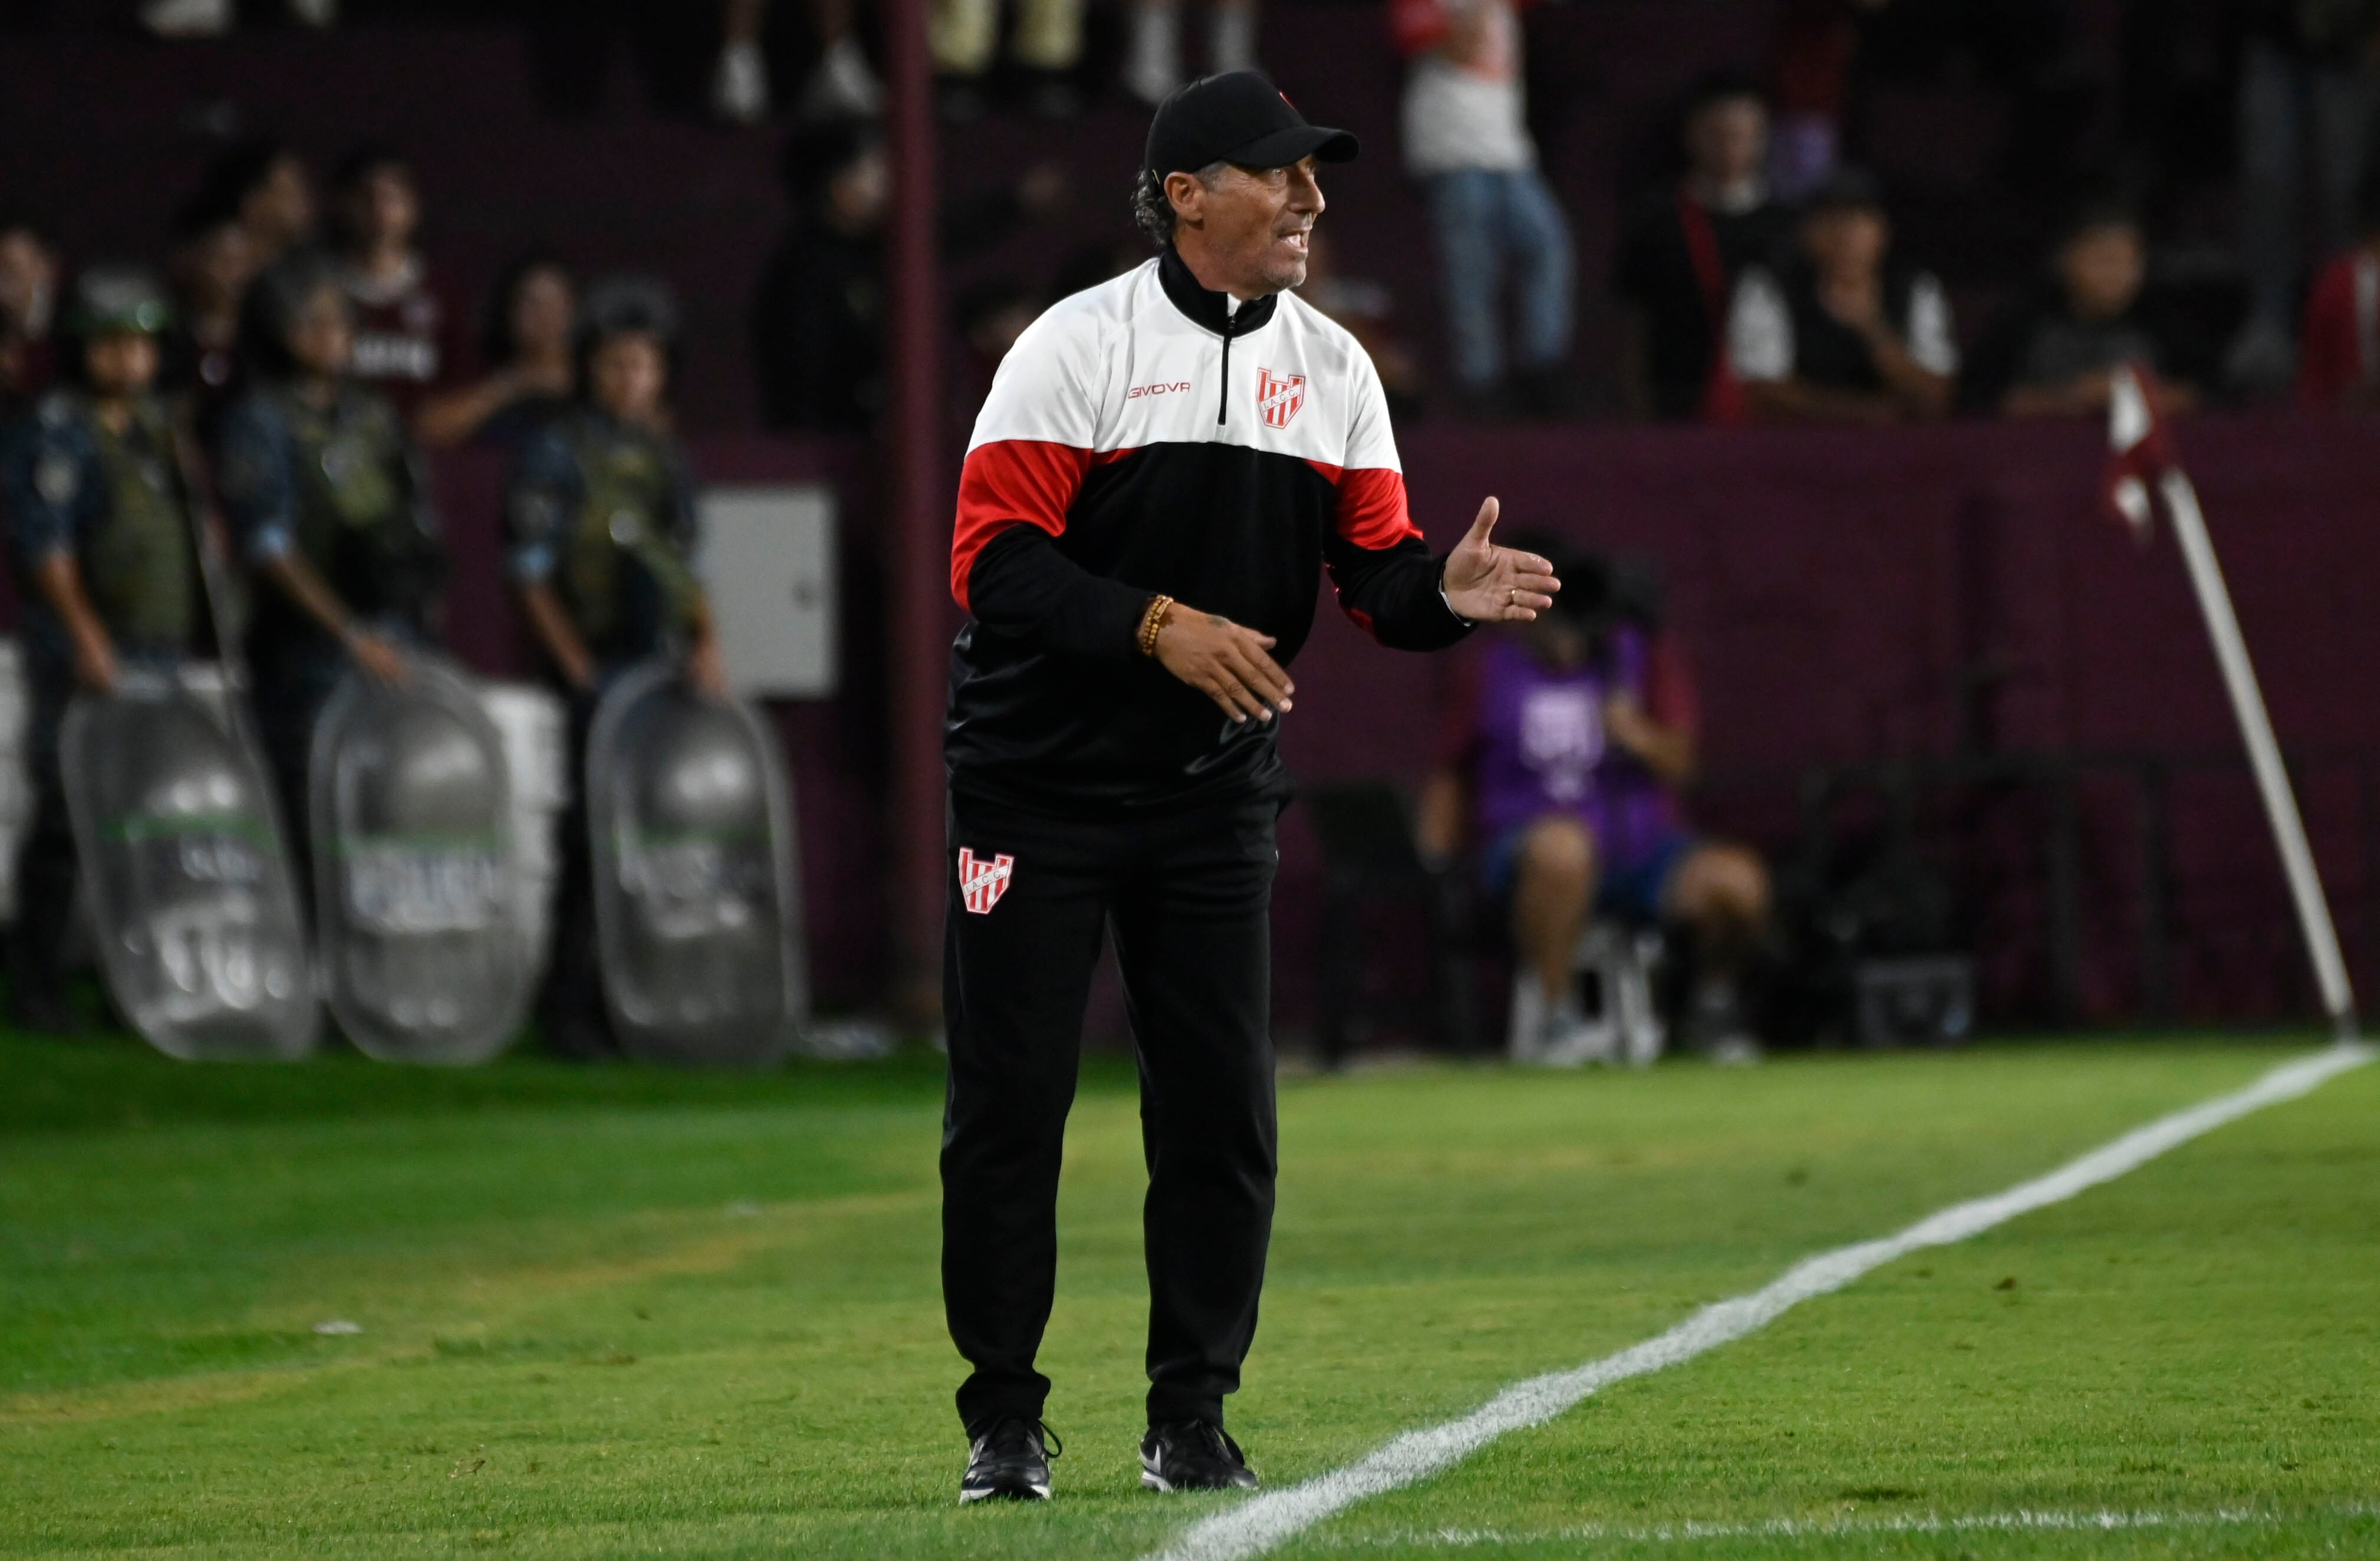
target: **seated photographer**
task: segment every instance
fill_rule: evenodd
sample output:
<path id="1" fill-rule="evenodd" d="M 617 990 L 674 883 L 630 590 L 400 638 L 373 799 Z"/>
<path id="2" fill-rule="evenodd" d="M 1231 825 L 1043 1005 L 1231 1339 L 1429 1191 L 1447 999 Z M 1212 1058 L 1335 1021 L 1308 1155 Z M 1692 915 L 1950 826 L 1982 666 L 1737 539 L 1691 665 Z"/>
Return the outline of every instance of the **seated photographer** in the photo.
<path id="1" fill-rule="evenodd" d="M 1597 914 L 1689 932 L 1698 973 L 1683 1038 L 1715 1061 L 1754 1061 L 1759 1054 L 1740 1016 L 1736 980 L 1767 918 L 1770 889 L 1765 866 L 1748 848 L 1702 840 L 1686 825 L 1676 796 L 1696 765 L 1697 717 L 1693 687 L 1674 644 L 1660 631 L 1658 589 L 1648 575 L 1578 551 L 1552 535 L 1524 535 L 1510 543 L 1550 557 L 1566 587 L 1549 613 L 1484 642 L 1459 668 L 1460 684 L 1448 709 L 1440 761 L 1423 792 L 1418 835 L 1427 859 L 1451 862 L 1469 835 L 1488 903 L 1508 904 L 1518 959 L 1513 1035 L 1538 1041 L 1515 1049 L 1560 1064 L 1592 1059 L 1572 961 L 1588 922 Z"/>

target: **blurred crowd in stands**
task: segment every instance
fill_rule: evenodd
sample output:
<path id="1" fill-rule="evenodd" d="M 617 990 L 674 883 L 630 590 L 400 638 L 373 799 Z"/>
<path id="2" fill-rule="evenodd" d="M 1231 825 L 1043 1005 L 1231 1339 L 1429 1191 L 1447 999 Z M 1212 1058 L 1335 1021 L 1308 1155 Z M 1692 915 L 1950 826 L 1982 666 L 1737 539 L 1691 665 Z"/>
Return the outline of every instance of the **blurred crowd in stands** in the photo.
<path id="1" fill-rule="evenodd" d="M 1710 70 L 1635 130 L 1666 149 L 1616 175 L 1609 231 L 1586 231 L 1539 144 L 1590 83 L 1531 71 L 1532 0 L 1363 0 L 1369 44 L 1403 61 L 1396 134 L 1369 139 L 1411 178 L 1438 284 L 1434 310 L 1402 298 L 1328 220 L 1315 236 L 1303 295 L 1370 352 L 1396 417 L 1897 424 L 1958 416 L 2048 417 L 2102 413 L 2118 368 L 2153 369 L 2174 407 L 2277 401 L 2380 411 L 2380 0 L 1774 0 L 1778 29 L 1765 70 Z M 370 661 L 383 631 L 359 612 L 390 572 L 285 578 L 282 509 L 369 507 L 393 538 L 432 532 L 420 456 L 469 445 L 510 454 L 506 566 L 552 674 L 576 693 L 627 657 L 560 603 L 571 551 L 557 517 L 626 505 L 647 518 L 611 539 L 644 562 L 699 674 L 719 678 L 704 611 L 680 563 L 691 543 L 688 476 L 670 407 L 678 316 L 665 289 L 638 279 L 581 280 L 567 254 L 523 243 L 478 303 L 456 296 L 420 239 L 428 195 L 401 147 L 360 143 L 329 164 L 262 136 L 221 145 L 150 257 L 59 254 L 44 213 L 15 210 L 0 184 L 0 452 L 6 452 L 21 595 L 38 550 L 27 514 L 71 508 L 40 408 L 55 387 L 106 401 L 96 341 L 153 337 L 155 381 L 190 446 L 212 454 L 228 541 L 288 617 L 349 624 L 348 651 Z M 1423 812 L 1427 853 L 1451 857 L 1472 813 L 1489 893 L 1509 898 L 1524 969 L 1515 989 L 1515 1047 L 1548 1058 L 1585 1053 L 1568 962 L 1590 914 L 1678 923 L 1698 944 L 1695 1044 L 1721 1059 L 1746 1054 L 1734 974 L 1768 935 L 1770 884 L 1756 856 L 1688 831 L 1674 796 L 1694 768 L 1696 702 L 1650 594 L 1607 560 L 1564 555 L 1565 609 L 1468 670 Z M 868 433 L 888 405 L 886 244 L 894 195 L 870 16 L 847 0 L 722 0 L 710 6 L 528 0 L 495 10 L 568 34 L 657 29 L 699 44 L 698 113 L 783 137 L 774 165 L 789 215 L 754 278 L 746 324 L 759 418 L 771 430 Z M 1261 63 L 1255 0 L 1208 0 L 1194 29 L 1175 0 L 1128 0 L 1096 54 L 1083 0 L 932 0 L 929 41 L 941 124 L 1041 120 L 1043 147 L 1101 102 L 1157 103 L 1190 75 Z M 961 436 L 1008 349 L 1049 303 L 1148 260 L 1118 189 L 1111 237 L 1038 245 L 1084 200 L 1062 158 L 946 178 L 936 225 L 950 270 L 951 432 Z M 1997 172 L 2034 216 L 1991 250 L 2001 274 L 1980 286 L 1973 255 L 1926 253 L 1888 161 L 1871 92 L 1995 92 L 2008 110 Z M 213 36 L 239 25 L 338 27 L 339 0 L 142 0 L 136 20 L 164 39 Z M 259 471 L 310 472 L 267 416 L 323 422 L 323 492 L 260 499 Z M 2076 63 L 2083 14 L 2120 18 L 2120 82 Z M 2214 219 L 2178 197 L 2174 162 L 2220 165 Z M 1038 283 L 976 263 L 1020 236 L 1037 243 Z M 373 454 L 351 474 L 378 498 L 349 492 L 330 457 L 360 439 Z M 2182 145 L 2212 110 L 2230 118 L 2214 158 Z M 76 649 L 75 679 L 104 685 L 108 666 Z M 1314 80 L 1330 63 L 1299 59 L 1281 74 Z M 399 631 L 434 640 L 427 608 Z"/>
<path id="2" fill-rule="evenodd" d="M 575 284 L 569 268 L 543 251 L 525 251 L 504 271 L 475 332 L 468 312 L 449 297 L 414 239 L 421 220 L 421 198 L 409 163 L 395 148 L 367 143 L 343 156 L 322 184 L 295 149 L 268 137 L 229 146 L 172 219 L 161 272 L 173 300 L 159 382 L 187 399 L 195 428 L 208 433 L 246 381 L 258 328 L 254 283 L 278 262 L 302 256 L 324 260 L 338 278 L 354 319 L 352 375 L 391 401 L 423 445 L 435 449 L 478 440 L 510 446 L 571 394 Z M 37 223 L 12 215 L 0 219 L 0 406 L 20 412 L 67 369 L 55 342 L 65 267 Z"/>
<path id="3" fill-rule="evenodd" d="M 1766 71 L 1706 76 L 1676 107 L 1672 171 L 1621 196 L 1613 232 L 1584 233 L 1542 167 L 1528 93 L 1593 89 L 1531 76 L 1525 0 L 1387 0 L 1379 32 L 1406 60 L 1397 153 L 1425 203 L 1436 250 L 1438 350 L 1415 323 L 1426 312 L 1320 243 L 1305 294 L 1371 350 L 1400 417 L 1432 409 L 1476 418 L 1575 417 L 1616 383 L 1618 409 L 1634 417 L 1718 421 L 1907 422 L 1959 413 L 2029 417 L 2088 413 L 2104 404 L 2110 368 L 2135 361 L 2159 371 L 2178 405 L 2296 397 L 2323 405 L 2380 402 L 2380 0 L 1786 0 Z M 287 146 L 261 139 L 230 147 L 173 219 L 164 265 L 176 302 L 164 374 L 212 411 L 235 385 L 241 299 L 249 280 L 285 251 L 317 243 L 335 260 L 358 317 L 357 374 L 388 393 L 424 447 L 514 441 L 568 394 L 572 277 L 561 255 L 523 251 L 479 309 L 451 296 L 415 241 L 423 196 L 400 151 L 367 146 L 318 171 Z M 684 7 L 674 25 L 622 4 L 568 8 L 584 28 L 677 26 L 709 41 L 708 109 L 729 122 L 784 126 L 780 171 L 793 217 L 755 285 L 749 341 L 762 420 L 774 429 L 866 429 L 884 403 L 882 245 L 892 192 L 868 17 L 846 0 L 809 0 L 792 17 L 760 0 Z M 941 116 L 957 126 L 989 114 L 1067 117 L 1108 93 L 1155 102 L 1190 73 L 1259 60 L 1255 0 L 1208 0 L 1199 33 L 1169 0 L 1129 0 L 1103 81 L 1086 64 L 1083 0 L 934 0 L 929 26 Z M 2011 105 L 2009 169 L 2050 224 L 2034 275 L 1962 290 L 1897 236 L 1894 184 L 1854 163 L 1868 85 L 1927 76 L 1998 89 Z M 2107 118 L 2107 82 L 2073 64 L 2078 13 L 2121 12 L 2124 116 L 2154 115 L 2163 56 L 2193 40 L 2222 54 L 2234 123 L 2227 286 L 2157 286 L 2166 200 L 2155 147 L 2121 133 L 2085 157 L 2080 126 Z M 38 212 L 8 212 L 0 190 L 0 399 L 21 407 L 53 373 L 52 318 L 64 268 Z M 978 275 L 952 299 L 953 349 L 979 390 L 1008 344 L 1050 298 L 1140 262 L 1119 198 L 1114 241 L 1058 257 L 1048 285 Z M 962 261 L 1081 195 L 1051 163 L 994 188 L 949 191 L 941 214 L 946 258 Z M 165 38 L 212 35 L 240 24 L 338 26 L 338 0 L 145 0 L 137 20 Z M 1609 366 L 1580 362 L 1580 256 L 1605 246 L 1620 325 Z"/>

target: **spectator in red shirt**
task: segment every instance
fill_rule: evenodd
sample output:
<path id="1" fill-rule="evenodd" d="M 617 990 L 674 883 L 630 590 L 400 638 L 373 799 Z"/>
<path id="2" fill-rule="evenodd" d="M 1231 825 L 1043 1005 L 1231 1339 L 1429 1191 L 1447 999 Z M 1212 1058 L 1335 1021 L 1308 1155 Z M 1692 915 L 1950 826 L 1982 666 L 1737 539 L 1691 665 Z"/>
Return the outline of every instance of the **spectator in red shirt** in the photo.
<path id="1" fill-rule="evenodd" d="M 1560 416 L 1574 409 L 1575 394 L 1567 370 L 1573 325 L 1573 256 L 1566 214 L 1537 167 L 1537 152 L 1526 125 L 1519 0 L 1390 0 L 1390 29 L 1397 46 L 1411 61 L 1400 115 L 1407 170 L 1426 185 L 1438 246 L 1448 337 L 1460 402 L 1473 416 L 1509 411 L 1534 416 Z M 1508 334 L 1498 306 L 1509 284 L 1512 320 Z"/>
<path id="2" fill-rule="evenodd" d="M 365 146 L 350 153 L 336 168 L 330 185 L 331 211 L 343 284 L 353 305 L 355 325 L 352 377 L 383 395 L 409 419 L 431 387 L 445 378 L 450 315 L 415 242 L 421 216 L 416 175 L 402 154 L 385 146 Z"/>
<path id="3" fill-rule="evenodd" d="M 1743 420 L 1742 389 L 1725 360 L 1724 339 L 1734 288 L 1745 271 L 1757 266 L 1780 273 L 1787 269 L 1794 240 L 1795 213 L 1775 197 L 1764 172 L 1770 153 L 1767 103 L 1749 79 L 1717 73 L 1697 84 L 1686 104 L 1681 142 L 1688 163 L 1682 179 L 1648 199 L 1628 224 L 1615 279 L 1621 300 L 1621 385 L 1632 413 L 1676 420 L 1699 416 L 1725 423 Z"/>
<path id="4" fill-rule="evenodd" d="M 1565 587 L 1553 610 L 1508 635 L 1490 637 L 1461 668 L 1463 680 L 1447 713 L 1439 767 L 1423 793 L 1418 835 L 1427 857 L 1451 861 L 1467 835 L 1476 849 L 1481 884 L 1492 901 L 1508 903 L 1521 966 L 1515 976 L 1513 1036 L 1516 1057 L 1573 1065 L 1591 1059 L 1572 962 L 1591 915 L 1680 926 L 1692 932 L 1700 978 L 1685 1026 L 1688 1039 L 1717 1061 L 1748 1061 L 1758 1055 L 1737 1011 L 1736 979 L 1767 920 L 1770 889 L 1765 866 L 1750 850 L 1700 838 L 1685 821 L 1676 795 L 1696 767 L 1699 719 L 1692 683 L 1674 642 L 1659 630 L 1657 592 L 1647 575 L 1576 553 L 1553 536 L 1526 535 L 1512 542 L 1553 559 Z"/>
<path id="5" fill-rule="evenodd" d="M 2365 180 L 2358 206 L 2358 246 L 2331 261 L 2316 279 L 2305 309 L 2298 389 L 2301 401 L 2309 405 L 2346 405 L 2380 409 L 2380 168 Z"/>
<path id="6" fill-rule="evenodd" d="M 2380 129 L 2380 0 L 2239 0 L 2245 35 L 2238 70 L 2239 218 L 2249 292 L 2249 315 L 2228 354 L 2227 375 L 2235 387 L 2254 395 L 2287 391 L 2292 368 L 2291 312 L 2302 276 L 2302 241 L 2310 230 L 2320 253 L 2349 244 L 2356 196 Z"/>

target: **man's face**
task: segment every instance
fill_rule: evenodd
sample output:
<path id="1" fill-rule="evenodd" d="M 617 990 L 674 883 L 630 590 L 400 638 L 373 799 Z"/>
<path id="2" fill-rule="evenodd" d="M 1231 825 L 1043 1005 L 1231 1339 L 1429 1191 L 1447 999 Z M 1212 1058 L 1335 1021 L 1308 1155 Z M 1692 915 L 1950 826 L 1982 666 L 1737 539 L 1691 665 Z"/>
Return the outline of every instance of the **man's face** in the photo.
<path id="1" fill-rule="evenodd" d="M 2058 259 L 2061 281 L 2072 311 L 2083 320 L 2106 320 L 2119 317 L 2131 309 L 2143 284 L 2145 261 L 2140 234 L 2127 223 L 2109 223 L 2083 230 L 2066 244 Z"/>
<path id="2" fill-rule="evenodd" d="M 182 274 L 185 289 L 201 309 L 211 310 L 234 309 L 256 272 L 254 247 L 246 229 L 235 223 L 225 222 L 193 238 L 183 253 Z"/>
<path id="3" fill-rule="evenodd" d="M 515 291 L 508 322 L 515 352 L 523 357 L 550 357 L 566 354 L 574 320 L 575 304 L 570 281 L 559 269 L 548 266 L 532 270 L 523 277 Z"/>
<path id="4" fill-rule="evenodd" d="M 1204 249 L 1223 272 L 1228 291 L 1250 298 L 1295 287 L 1305 280 L 1310 234 L 1325 205 L 1317 179 L 1315 159 L 1308 157 L 1288 167 L 1255 170 L 1226 164 L 1210 185 L 1187 173 L 1168 175 L 1165 188 L 1181 224 L 1202 235 Z"/>
<path id="5" fill-rule="evenodd" d="M 409 246 L 419 218 L 419 196 L 409 171 L 392 163 L 370 170 L 345 195 L 346 219 L 350 231 L 368 248 Z"/>
<path id="6" fill-rule="evenodd" d="M 667 360 L 665 348 L 659 339 L 645 332 L 625 332 L 604 337 L 590 357 L 589 376 L 592 393 L 599 405 L 622 421 L 650 421 L 657 416 L 666 384 Z"/>
<path id="7" fill-rule="evenodd" d="M 154 337 L 140 332 L 117 332 L 93 337 L 85 345 L 86 373 L 92 391 L 103 397 L 128 396 L 145 391 L 155 379 L 160 359 Z"/>
<path id="8" fill-rule="evenodd" d="M 847 235 L 871 232 L 880 225 L 891 197 L 891 174 L 889 161 L 881 146 L 872 145 L 865 149 L 830 180 L 827 190 L 827 204 L 831 223 Z"/>
<path id="9" fill-rule="evenodd" d="M 54 256 L 35 235 L 21 228 L 0 232 L 0 333 L 37 336 L 45 332 L 55 300 L 57 269 Z"/>
<path id="10" fill-rule="evenodd" d="M 1756 98 L 1746 96 L 1721 99 L 1704 106 L 1692 119 L 1686 132 L 1687 151 L 1694 175 L 1700 180 L 1721 187 L 1736 185 L 1760 173 L 1767 156 L 1768 121 L 1766 106 Z"/>
<path id="11" fill-rule="evenodd" d="M 275 251 L 306 236 L 313 227 L 314 209 L 311 188 L 303 166 L 294 156 L 282 156 L 274 162 L 262 181 L 242 200 L 241 220 Z"/>
<path id="12" fill-rule="evenodd" d="M 1863 206 L 1826 207 L 1811 214 L 1804 224 L 1803 236 L 1805 252 L 1820 273 L 1830 276 L 1872 275 L 1879 271 L 1889 241 L 1890 228 L 1881 212 Z"/>
<path id="13" fill-rule="evenodd" d="M 346 299 L 335 284 L 317 288 L 300 307 L 290 323 L 287 346 L 291 356 L 307 372 L 326 377 L 342 376 L 348 369 L 352 354 L 353 328 Z"/>

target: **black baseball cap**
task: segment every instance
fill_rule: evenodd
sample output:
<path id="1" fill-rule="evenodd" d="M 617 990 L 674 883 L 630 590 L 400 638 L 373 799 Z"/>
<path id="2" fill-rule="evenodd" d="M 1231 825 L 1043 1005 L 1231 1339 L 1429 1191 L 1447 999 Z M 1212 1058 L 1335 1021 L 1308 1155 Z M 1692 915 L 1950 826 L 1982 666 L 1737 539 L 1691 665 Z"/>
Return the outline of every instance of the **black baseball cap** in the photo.
<path id="1" fill-rule="evenodd" d="M 1885 212 L 1887 203 L 1880 180 L 1864 169 L 1847 165 L 1837 168 L 1804 197 L 1803 208 L 1804 214 L 1851 211 Z"/>
<path id="2" fill-rule="evenodd" d="M 1146 143 L 1145 166 L 1160 176 L 1176 172 L 1195 172 L 1220 161 L 1250 168 L 1284 167 L 1310 155 L 1330 163 L 1353 161 L 1360 149 L 1356 136 L 1345 130 L 1312 126 L 1264 74 L 1243 69 L 1200 79 L 1173 91 L 1155 111 Z"/>

